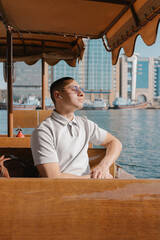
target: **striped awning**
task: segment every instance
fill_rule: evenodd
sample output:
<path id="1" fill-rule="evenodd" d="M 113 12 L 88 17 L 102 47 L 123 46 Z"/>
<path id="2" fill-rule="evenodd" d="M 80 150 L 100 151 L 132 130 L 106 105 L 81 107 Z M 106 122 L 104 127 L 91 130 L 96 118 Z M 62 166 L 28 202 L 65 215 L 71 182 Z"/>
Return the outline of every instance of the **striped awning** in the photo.
<path id="1" fill-rule="evenodd" d="M 0 0 L 0 61 L 5 61 L 6 57 L 6 48 L 7 44 L 6 37 L 6 29 L 11 29 L 13 38 L 13 57 L 14 61 L 24 61 L 30 65 L 42 58 L 50 65 L 55 65 L 59 60 L 64 60 L 71 66 L 75 66 L 77 59 L 82 59 L 84 50 L 83 38 L 97 39 L 102 38 L 105 48 L 112 53 L 112 63 L 116 64 L 121 47 L 129 58 L 133 54 L 136 39 L 139 34 L 147 45 L 151 45 L 156 41 L 157 30 L 160 19 L 160 0 L 44 0 Z"/>

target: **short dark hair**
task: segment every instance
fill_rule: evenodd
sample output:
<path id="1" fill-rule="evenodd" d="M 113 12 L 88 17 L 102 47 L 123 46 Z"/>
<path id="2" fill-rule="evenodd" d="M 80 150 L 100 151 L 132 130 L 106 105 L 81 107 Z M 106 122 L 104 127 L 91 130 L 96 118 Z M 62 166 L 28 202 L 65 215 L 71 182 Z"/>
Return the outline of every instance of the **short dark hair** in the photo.
<path id="1" fill-rule="evenodd" d="M 70 77 L 65 77 L 61 78 L 53 82 L 50 87 L 50 95 L 52 100 L 55 105 L 56 103 L 54 96 L 54 92 L 56 91 L 60 91 L 63 90 L 66 85 L 68 84 L 68 81 L 73 81 L 74 79 Z"/>

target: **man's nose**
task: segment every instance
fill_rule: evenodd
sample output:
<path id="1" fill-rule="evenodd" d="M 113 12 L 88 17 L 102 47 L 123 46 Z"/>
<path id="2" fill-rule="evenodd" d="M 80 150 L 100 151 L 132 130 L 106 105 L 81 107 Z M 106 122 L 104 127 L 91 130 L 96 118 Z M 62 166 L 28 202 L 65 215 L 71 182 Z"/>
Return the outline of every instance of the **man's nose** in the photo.
<path id="1" fill-rule="evenodd" d="M 79 88 L 78 95 L 79 96 L 84 96 L 86 94 L 80 89 Z"/>

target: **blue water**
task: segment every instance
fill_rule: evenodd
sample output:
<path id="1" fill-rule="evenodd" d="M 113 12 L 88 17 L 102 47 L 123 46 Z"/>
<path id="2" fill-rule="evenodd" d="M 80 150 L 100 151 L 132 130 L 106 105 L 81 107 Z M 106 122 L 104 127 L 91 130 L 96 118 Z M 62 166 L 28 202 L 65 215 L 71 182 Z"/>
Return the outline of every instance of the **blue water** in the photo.
<path id="1" fill-rule="evenodd" d="M 79 115 L 85 115 L 91 120 L 95 121 L 98 125 L 106 130 L 118 138 L 122 142 L 123 148 L 122 152 L 120 156 L 117 161 L 124 169 L 138 178 L 160 178 L 160 114 L 160 110 L 153 110 L 150 109 L 146 110 L 85 110 L 77 111 L 76 114 Z M 7 115 L 6 111 L 0 110 L 0 134 L 7 134 Z M 31 133 L 33 129 L 24 129 L 23 133 L 27 134 Z"/>

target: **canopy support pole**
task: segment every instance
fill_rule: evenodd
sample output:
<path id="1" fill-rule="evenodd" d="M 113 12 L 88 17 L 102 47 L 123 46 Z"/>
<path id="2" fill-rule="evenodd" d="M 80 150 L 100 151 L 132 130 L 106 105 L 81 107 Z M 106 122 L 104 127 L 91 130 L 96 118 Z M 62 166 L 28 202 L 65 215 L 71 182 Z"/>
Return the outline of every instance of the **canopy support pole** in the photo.
<path id="1" fill-rule="evenodd" d="M 12 35 L 12 31 L 11 27 L 8 26 L 7 31 L 7 78 L 8 100 L 8 137 L 13 137 L 13 90 L 12 86 L 13 82 L 12 76 L 13 68 L 13 48 Z"/>
<path id="2" fill-rule="evenodd" d="M 45 62 L 43 58 L 42 59 L 42 110 L 45 110 Z"/>

